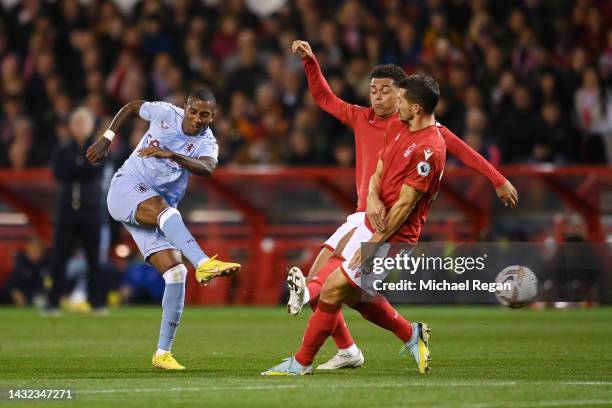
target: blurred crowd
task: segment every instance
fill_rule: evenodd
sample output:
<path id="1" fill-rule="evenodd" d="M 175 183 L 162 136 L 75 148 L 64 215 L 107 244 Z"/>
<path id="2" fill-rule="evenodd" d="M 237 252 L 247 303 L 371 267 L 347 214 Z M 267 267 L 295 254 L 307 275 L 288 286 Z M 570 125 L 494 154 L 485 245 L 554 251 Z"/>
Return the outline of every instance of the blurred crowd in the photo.
<path id="1" fill-rule="evenodd" d="M 368 105 L 369 71 L 379 63 L 397 63 L 409 73 L 425 72 L 439 80 L 443 95 L 436 117 L 494 163 L 606 163 L 606 142 L 612 132 L 612 76 L 612 2 L 601 0 L 529 0 L 517 1 L 471 0 L 225 0 L 143 0 L 135 4 L 96 0 L 81 3 L 76 0 L 24 0 L 0 10 L 0 166 L 16 169 L 48 165 L 52 149 L 70 139 L 69 116 L 77 107 L 86 107 L 95 115 L 97 136 L 121 106 L 133 99 L 165 100 L 182 106 L 189 88 L 208 85 L 218 97 L 219 111 L 213 127 L 220 145 L 220 164 L 353 165 L 354 157 L 351 131 L 316 107 L 308 92 L 300 59 L 291 53 L 290 46 L 295 38 L 309 41 L 334 92 L 349 102 Z M 136 120 L 114 143 L 113 157 L 119 162 L 139 140 L 147 125 Z"/>

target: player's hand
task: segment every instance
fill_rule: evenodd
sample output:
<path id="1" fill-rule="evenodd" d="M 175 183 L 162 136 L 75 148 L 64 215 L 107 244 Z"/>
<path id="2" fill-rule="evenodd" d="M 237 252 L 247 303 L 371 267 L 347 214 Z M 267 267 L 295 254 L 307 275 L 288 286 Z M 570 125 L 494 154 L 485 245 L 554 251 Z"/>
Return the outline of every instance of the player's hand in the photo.
<path id="1" fill-rule="evenodd" d="M 518 195 L 517 191 L 510 181 L 506 181 L 503 185 L 495 189 L 497 195 L 504 204 L 506 206 L 510 205 L 513 209 L 518 203 Z"/>
<path id="2" fill-rule="evenodd" d="M 295 40 L 292 44 L 291 48 L 293 53 L 297 53 L 301 58 L 309 58 L 314 59 L 314 54 L 308 42 L 307 41 L 299 40 Z"/>
<path id="3" fill-rule="evenodd" d="M 352 269 L 357 269 L 361 267 L 362 260 L 361 259 L 361 248 L 358 248 L 357 250 L 351 259 L 349 263 L 349 267 Z"/>
<path id="4" fill-rule="evenodd" d="M 376 230 L 378 232 L 385 232 L 385 225 L 386 209 L 384 205 L 380 199 L 372 195 L 369 195 L 367 201 L 367 208 L 366 215 L 371 224 Z"/>
<path id="5" fill-rule="evenodd" d="M 166 149 L 162 149 L 158 147 L 152 146 L 148 146 L 138 150 L 139 157 L 149 157 L 165 159 L 172 159 L 174 152 Z"/>
<path id="6" fill-rule="evenodd" d="M 99 138 L 94 144 L 87 149 L 86 156 L 87 160 L 94 164 L 100 163 L 107 155 L 111 144 L 110 140 L 104 137 Z"/>

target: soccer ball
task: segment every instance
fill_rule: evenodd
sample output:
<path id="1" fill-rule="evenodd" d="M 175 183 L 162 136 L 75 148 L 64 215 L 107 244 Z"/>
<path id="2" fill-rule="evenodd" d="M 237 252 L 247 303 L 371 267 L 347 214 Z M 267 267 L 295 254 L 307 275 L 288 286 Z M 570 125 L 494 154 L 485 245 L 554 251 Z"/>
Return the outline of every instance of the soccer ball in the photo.
<path id="1" fill-rule="evenodd" d="M 495 280 L 497 287 L 501 287 L 501 283 L 510 288 L 495 291 L 498 301 L 503 305 L 510 308 L 520 308 L 529 304 L 537 294 L 538 290 L 538 280 L 534 273 L 527 267 L 519 265 L 513 265 L 507 267 L 498 274 Z"/>

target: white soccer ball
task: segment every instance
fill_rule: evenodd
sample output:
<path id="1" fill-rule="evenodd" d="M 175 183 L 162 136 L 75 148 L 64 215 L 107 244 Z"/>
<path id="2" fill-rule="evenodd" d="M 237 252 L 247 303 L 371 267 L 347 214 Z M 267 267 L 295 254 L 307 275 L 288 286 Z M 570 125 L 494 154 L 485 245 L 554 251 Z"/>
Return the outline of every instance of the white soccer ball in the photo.
<path id="1" fill-rule="evenodd" d="M 507 288 L 502 290 L 497 290 L 495 293 L 498 300 L 502 305 L 511 308 L 520 308 L 529 304 L 536 297 L 538 290 L 538 280 L 535 274 L 527 267 L 519 265 L 513 265 L 505 268 L 498 274 L 495 280 L 496 284 L 506 284 Z"/>

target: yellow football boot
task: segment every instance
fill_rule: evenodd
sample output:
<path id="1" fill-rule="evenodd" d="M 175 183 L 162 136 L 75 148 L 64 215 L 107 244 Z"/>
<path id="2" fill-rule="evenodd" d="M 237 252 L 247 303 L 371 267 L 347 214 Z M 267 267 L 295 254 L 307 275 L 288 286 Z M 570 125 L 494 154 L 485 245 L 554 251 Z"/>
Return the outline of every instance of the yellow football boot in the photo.
<path id="1" fill-rule="evenodd" d="M 431 330 L 426 323 L 418 322 L 412 322 L 413 331 L 413 335 L 410 341 L 406 343 L 401 353 L 406 350 L 409 350 L 415 360 L 419 373 L 424 374 L 428 373 L 430 370 L 429 364 L 431 360 L 431 357 L 429 349 L 429 339 Z"/>
<path id="2" fill-rule="evenodd" d="M 226 276 L 234 274 L 240 271 L 241 265 L 237 263 L 225 262 L 217 259 L 217 254 L 207 261 L 203 263 L 196 268 L 196 279 L 200 285 L 206 285 L 213 279 L 222 276 Z"/>
<path id="3" fill-rule="evenodd" d="M 152 359 L 152 363 L 153 367 L 162 369 L 167 370 L 185 370 L 185 367 L 179 364 L 175 359 L 169 351 L 165 353 L 160 355 L 161 356 L 156 356 L 154 352 Z"/>

